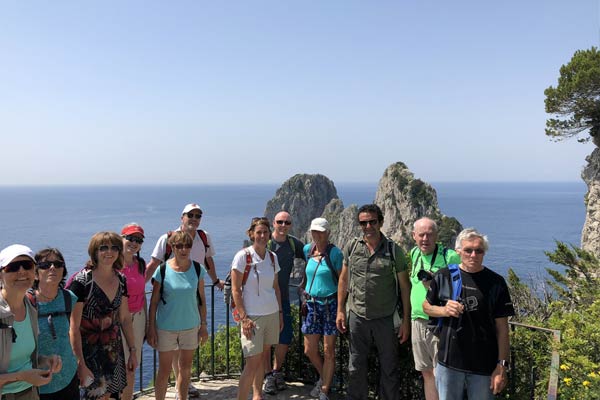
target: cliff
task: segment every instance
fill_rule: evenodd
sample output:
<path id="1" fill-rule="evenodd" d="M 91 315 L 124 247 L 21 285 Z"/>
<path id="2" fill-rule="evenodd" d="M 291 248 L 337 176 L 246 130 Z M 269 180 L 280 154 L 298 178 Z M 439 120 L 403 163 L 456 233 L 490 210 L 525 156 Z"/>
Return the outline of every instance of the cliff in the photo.
<path id="1" fill-rule="evenodd" d="M 447 246 L 453 248 L 455 238 L 462 228 L 461 224 L 454 218 L 443 215 L 439 209 L 436 192 L 430 185 L 419 179 L 415 179 L 413 174 L 404 163 L 399 162 L 388 166 L 380 180 L 374 202 L 381 207 L 384 215 L 384 223 L 382 229 L 385 235 L 395 240 L 406 252 L 415 245 L 411 235 L 413 222 L 424 215 L 437 221 L 440 230 L 440 240 Z M 309 225 L 312 219 L 321 216 L 329 221 L 331 229 L 330 241 L 342 249 L 354 236 L 360 236 L 361 232 L 357 220 L 357 211 L 359 206 L 354 205 L 344 208 L 343 202 L 339 199 L 333 182 L 322 175 L 309 175 L 303 174 L 292 177 L 278 189 L 274 198 L 268 202 L 265 214 L 270 219 L 280 210 L 287 210 L 293 217 L 294 223 L 291 233 L 306 242 L 310 241 Z"/>
<path id="2" fill-rule="evenodd" d="M 582 170 L 582 178 L 588 187 L 588 191 L 585 197 L 586 211 L 586 217 L 582 232 L 581 243 L 582 248 L 593 253 L 600 258 L 600 148 L 595 148 L 591 154 L 586 159 L 588 165 Z"/>

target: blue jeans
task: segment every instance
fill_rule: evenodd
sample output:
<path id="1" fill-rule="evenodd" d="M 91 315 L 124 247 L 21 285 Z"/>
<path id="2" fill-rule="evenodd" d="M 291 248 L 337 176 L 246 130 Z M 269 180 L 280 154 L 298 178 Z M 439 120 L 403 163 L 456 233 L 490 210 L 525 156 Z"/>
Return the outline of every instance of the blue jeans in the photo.
<path id="1" fill-rule="evenodd" d="M 435 369 L 435 380 L 440 400 L 463 400 L 464 387 L 466 387 L 469 399 L 486 400 L 493 400 L 495 397 L 490 389 L 491 377 L 489 376 L 473 374 L 459 371 L 448 368 L 438 363 Z"/>

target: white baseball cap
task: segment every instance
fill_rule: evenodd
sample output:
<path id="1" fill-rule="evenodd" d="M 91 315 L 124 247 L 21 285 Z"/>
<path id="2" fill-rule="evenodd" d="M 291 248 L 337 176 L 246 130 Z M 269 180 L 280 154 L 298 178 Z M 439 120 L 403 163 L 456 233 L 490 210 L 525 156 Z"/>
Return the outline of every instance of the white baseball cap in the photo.
<path id="1" fill-rule="evenodd" d="M 20 256 L 26 256 L 30 258 L 35 261 L 34 254 L 32 250 L 28 247 L 24 245 L 18 244 L 13 244 L 3 249 L 0 253 L 0 268 L 4 267 L 11 262 L 16 258 Z"/>
<path id="2" fill-rule="evenodd" d="M 311 223 L 310 230 L 318 231 L 322 232 L 329 231 L 329 225 L 328 221 L 324 218 L 314 218 Z"/>
<path id="3" fill-rule="evenodd" d="M 182 215 L 187 213 L 195 209 L 197 209 L 202 212 L 202 210 L 198 204 L 194 203 L 190 203 L 185 206 L 182 212 Z"/>

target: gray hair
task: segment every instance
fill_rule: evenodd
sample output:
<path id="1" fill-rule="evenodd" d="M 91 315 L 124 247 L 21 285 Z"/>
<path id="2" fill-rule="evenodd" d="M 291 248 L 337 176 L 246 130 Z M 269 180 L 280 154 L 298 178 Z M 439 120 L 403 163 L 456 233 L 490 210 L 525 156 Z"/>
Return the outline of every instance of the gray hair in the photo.
<path id="1" fill-rule="evenodd" d="M 487 236 L 479 232 L 474 228 L 467 228 L 460 232 L 456 240 L 455 245 L 455 249 L 457 250 L 462 248 L 462 241 L 467 240 L 471 240 L 477 238 L 481 239 L 483 241 L 484 251 L 487 252 L 489 248 L 489 242 Z"/>
<path id="2" fill-rule="evenodd" d="M 436 222 L 432 219 L 428 217 L 422 217 L 415 221 L 413 225 L 413 231 L 416 231 L 417 229 L 417 225 L 419 222 L 426 221 L 430 222 L 431 225 L 435 233 L 438 233 L 438 226 Z"/>

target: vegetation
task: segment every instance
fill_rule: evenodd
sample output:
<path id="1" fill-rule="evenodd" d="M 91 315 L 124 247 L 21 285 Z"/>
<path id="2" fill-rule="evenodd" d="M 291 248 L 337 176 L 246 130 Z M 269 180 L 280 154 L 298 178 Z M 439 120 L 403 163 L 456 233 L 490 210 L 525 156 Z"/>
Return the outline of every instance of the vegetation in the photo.
<path id="1" fill-rule="evenodd" d="M 600 53 L 595 46 L 590 49 L 576 51 L 569 63 L 560 67 L 560 76 L 556 87 L 549 86 L 544 92 L 546 96 L 545 103 L 546 112 L 555 116 L 546 120 L 546 134 L 556 140 L 560 140 L 577 136 L 581 133 L 589 131 L 590 137 L 580 138 L 579 142 L 587 142 L 591 137 L 600 139 L 600 88 Z M 599 139 L 595 144 L 600 144 Z"/>

